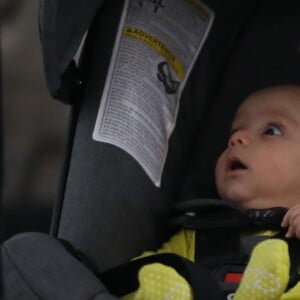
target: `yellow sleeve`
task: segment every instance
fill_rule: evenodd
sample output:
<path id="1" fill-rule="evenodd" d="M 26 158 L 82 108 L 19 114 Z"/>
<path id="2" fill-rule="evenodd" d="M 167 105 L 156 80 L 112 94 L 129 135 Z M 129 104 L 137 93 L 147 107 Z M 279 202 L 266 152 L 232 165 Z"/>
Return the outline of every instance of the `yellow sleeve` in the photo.
<path id="1" fill-rule="evenodd" d="M 195 253 L 195 231 L 193 230 L 181 230 L 173 236 L 171 237 L 169 241 L 163 244 L 161 248 L 155 251 L 147 251 L 145 252 L 140 256 L 138 258 L 155 254 L 167 253 L 171 253 L 179 255 L 183 257 L 192 261 L 194 261 Z"/>
<path id="2" fill-rule="evenodd" d="M 171 237 L 169 241 L 163 244 L 161 248 L 155 251 L 148 251 L 144 252 L 141 256 L 135 258 L 135 259 L 156 254 L 167 253 L 171 253 L 179 255 L 183 257 L 192 261 L 194 261 L 195 245 L 195 231 L 193 230 L 181 230 L 173 236 Z M 137 291 L 135 291 L 121 298 L 123 300 L 133 300 L 135 296 L 136 292 Z"/>

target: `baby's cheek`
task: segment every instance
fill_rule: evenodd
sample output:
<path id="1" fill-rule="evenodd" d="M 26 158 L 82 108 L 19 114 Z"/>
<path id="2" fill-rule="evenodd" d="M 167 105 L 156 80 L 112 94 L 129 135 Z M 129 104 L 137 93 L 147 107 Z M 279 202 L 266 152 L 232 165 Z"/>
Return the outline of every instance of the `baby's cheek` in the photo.
<path id="1" fill-rule="evenodd" d="M 264 165 L 263 169 L 266 174 L 264 175 L 275 176 L 280 176 L 284 173 L 282 172 L 289 166 L 285 166 L 285 164 L 282 159 L 283 158 L 278 159 L 278 157 L 273 157 L 270 154 L 263 157 L 262 156 L 261 163 L 263 167 Z"/>
<path id="2" fill-rule="evenodd" d="M 223 172 L 224 174 L 225 168 L 225 150 L 219 157 L 217 160 L 215 168 L 215 176 L 216 180 L 220 177 Z"/>
<path id="3" fill-rule="evenodd" d="M 222 173 L 222 163 L 223 162 L 219 161 L 218 162 L 215 169 L 215 179 L 217 190 L 219 194 L 221 193 L 222 185 L 223 180 L 222 179 L 224 171 Z"/>
<path id="4" fill-rule="evenodd" d="M 272 164 L 270 170 L 270 174 L 274 174 L 280 176 L 282 175 L 282 171 L 280 166 L 275 163 L 276 164 Z"/>

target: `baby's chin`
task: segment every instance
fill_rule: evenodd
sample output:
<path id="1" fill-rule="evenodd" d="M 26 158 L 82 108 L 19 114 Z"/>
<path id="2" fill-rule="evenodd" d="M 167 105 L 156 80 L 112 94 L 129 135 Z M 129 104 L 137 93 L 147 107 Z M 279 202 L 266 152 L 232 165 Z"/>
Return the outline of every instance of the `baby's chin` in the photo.
<path id="1" fill-rule="evenodd" d="M 239 206 L 241 210 L 256 209 L 261 209 L 270 208 L 270 206 L 265 205 L 265 202 L 256 198 L 237 197 L 224 197 L 222 198 L 226 200 Z"/>
<path id="2" fill-rule="evenodd" d="M 221 192 L 219 192 L 220 197 L 226 201 L 229 202 L 233 203 L 241 207 L 247 209 L 247 208 L 251 208 L 253 207 L 249 207 L 252 205 L 250 200 L 251 198 L 244 194 L 237 191 L 233 189 L 229 190 L 225 190 L 227 191 L 223 193 Z"/>

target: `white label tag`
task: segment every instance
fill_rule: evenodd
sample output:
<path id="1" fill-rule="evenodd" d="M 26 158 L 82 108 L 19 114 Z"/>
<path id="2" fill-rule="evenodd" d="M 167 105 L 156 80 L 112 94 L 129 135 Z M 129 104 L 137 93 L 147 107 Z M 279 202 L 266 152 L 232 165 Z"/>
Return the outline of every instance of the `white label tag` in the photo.
<path id="1" fill-rule="evenodd" d="M 155 185 L 159 187 L 168 149 L 169 138 L 175 126 L 179 105 L 179 101 L 183 88 L 211 27 L 214 17 L 213 12 L 198 0 L 126 0 L 124 6 L 104 89 L 93 135 L 94 140 L 109 143 L 119 147 L 130 154 L 143 168 Z"/>

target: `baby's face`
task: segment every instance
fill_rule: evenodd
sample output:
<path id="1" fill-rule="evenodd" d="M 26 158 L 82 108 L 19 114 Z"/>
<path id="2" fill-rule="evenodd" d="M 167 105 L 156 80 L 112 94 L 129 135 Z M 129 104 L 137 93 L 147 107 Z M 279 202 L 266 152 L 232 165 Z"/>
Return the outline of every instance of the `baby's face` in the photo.
<path id="1" fill-rule="evenodd" d="M 224 199 L 239 203 L 243 208 L 266 208 L 278 206 L 290 207 L 300 202 L 300 88 L 292 87 L 281 87 L 260 91 L 248 97 L 238 110 L 233 121 L 231 135 L 228 142 L 228 146 L 218 159 L 215 172 L 217 188 L 220 196 Z"/>

